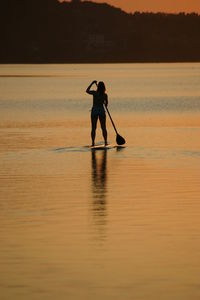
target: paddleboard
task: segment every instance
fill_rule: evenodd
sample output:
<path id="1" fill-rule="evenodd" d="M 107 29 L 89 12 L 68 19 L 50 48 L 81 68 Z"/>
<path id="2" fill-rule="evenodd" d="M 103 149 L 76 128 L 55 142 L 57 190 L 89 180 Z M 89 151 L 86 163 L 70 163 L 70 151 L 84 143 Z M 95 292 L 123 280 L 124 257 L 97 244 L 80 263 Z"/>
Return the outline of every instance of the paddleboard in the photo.
<path id="1" fill-rule="evenodd" d="M 115 145 L 109 145 L 111 144 L 107 145 L 100 145 L 90 146 L 90 149 L 93 150 L 105 150 L 112 149 L 116 147 Z"/>

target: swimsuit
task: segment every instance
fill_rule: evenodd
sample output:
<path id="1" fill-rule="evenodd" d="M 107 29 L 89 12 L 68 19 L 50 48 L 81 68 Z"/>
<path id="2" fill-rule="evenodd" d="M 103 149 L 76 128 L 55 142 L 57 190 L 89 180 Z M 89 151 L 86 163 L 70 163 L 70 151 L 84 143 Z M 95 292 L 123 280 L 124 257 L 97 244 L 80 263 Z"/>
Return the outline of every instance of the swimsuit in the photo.
<path id="1" fill-rule="evenodd" d="M 94 118 L 98 118 L 98 117 L 102 119 L 106 117 L 104 106 L 104 103 L 106 99 L 106 94 L 101 95 L 96 92 L 94 92 L 93 95 L 93 106 L 91 112 L 91 117 Z"/>
<path id="2" fill-rule="evenodd" d="M 94 117 L 99 117 L 97 116 L 101 117 L 105 117 L 105 111 L 103 106 L 93 106 L 91 112 L 91 116 Z"/>

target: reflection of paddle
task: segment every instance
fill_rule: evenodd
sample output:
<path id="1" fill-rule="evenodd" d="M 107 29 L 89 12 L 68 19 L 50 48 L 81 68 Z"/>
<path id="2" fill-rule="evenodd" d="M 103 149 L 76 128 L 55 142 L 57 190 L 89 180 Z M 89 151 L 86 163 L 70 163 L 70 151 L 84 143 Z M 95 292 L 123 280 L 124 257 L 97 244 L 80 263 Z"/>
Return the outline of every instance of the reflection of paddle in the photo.
<path id="1" fill-rule="evenodd" d="M 125 139 L 121 136 L 119 135 L 116 128 L 111 116 L 109 111 L 107 107 L 105 106 L 107 112 L 109 116 L 113 126 L 116 133 L 116 142 L 118 145 L 122 145 L 126 143 Z"/>

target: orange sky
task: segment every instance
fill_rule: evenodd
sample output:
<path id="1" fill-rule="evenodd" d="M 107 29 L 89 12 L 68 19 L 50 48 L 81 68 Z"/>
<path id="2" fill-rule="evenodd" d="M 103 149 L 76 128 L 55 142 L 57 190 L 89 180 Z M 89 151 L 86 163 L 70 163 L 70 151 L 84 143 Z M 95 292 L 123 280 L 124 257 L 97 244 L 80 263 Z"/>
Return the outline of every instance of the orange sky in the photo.
<path id="1" fill-rule="evenodd" d="M 160 11 L 165 12 L 176 12 L 174 13 L 181 12 L 195 12 L 200 13 L 200 0 L 92 0 L 95 2 L 102 3 L 106 2 L 114 6 L 119 7 L 129 12 L 140 11 L 149 11 L 156 12 Z"/>

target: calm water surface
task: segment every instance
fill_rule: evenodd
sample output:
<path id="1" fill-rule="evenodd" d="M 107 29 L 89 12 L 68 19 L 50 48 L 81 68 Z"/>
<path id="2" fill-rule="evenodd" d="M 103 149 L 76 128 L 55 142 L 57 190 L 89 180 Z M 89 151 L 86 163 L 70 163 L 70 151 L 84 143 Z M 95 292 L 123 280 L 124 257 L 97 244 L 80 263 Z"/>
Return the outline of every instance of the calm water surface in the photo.
<path id="1" fill-rule="evenodd" d="M 0 243 L 0 263 L 1 267 L 0 282 L 0 300 L 43 300 L 47 299 L 92 300 L 108 299 L 125 300 L 200 300 L 200 184 L 200 64 L 103 64 L 101 65 L 0 65 Z M 93 79 L 105 81 L 109 98 L 109 107 L 120 134 L 128 140 L 124 148 L 112 148 L 106 151 L 92 151 L 87 147 L 90 143 L 90 121 L 91 97 L 84 93 L 86 88 Z M 115 144 L 115 133 L 108 119 L 107 121 L 110 144 Z M 102 142 L 101 132 L 98 127 L 97 142 Z"/>

